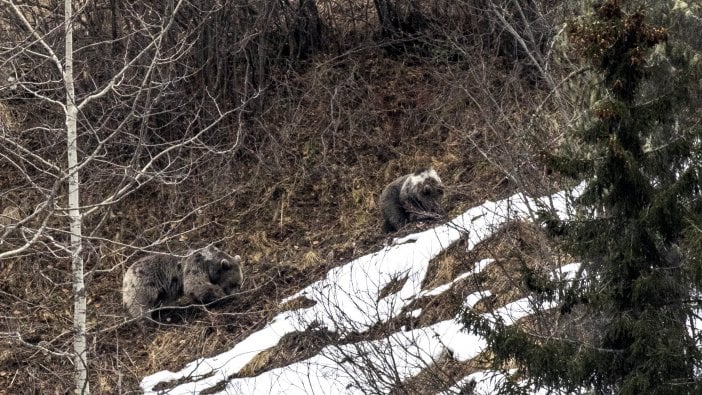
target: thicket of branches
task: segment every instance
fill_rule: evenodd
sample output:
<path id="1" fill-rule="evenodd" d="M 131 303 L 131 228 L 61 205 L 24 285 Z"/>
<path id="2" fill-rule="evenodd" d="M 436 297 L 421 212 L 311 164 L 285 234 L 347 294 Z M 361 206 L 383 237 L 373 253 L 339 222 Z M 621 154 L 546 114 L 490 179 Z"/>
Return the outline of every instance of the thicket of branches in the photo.
<path id="1" fill-rule="evenodd" d="M 151 187 L 195 183 L 197 171 L 205 171 L 199 154 L 213 152 L 231 157 L 264 162 L 263 155 L 274 155 L 273 166 L 285 167 L 293 164 L 283 148 L 298 144 L 284 131 L 270 129 L 277 125 L 262 124 L 265 116 L 279 108 L 304 105 L 305 86 L 294 80 L 317 56 L 325 58 L 329 66 L 341 65 L 351 54 L 377 48 L 404 61 L 422 62 L 443 67 L 471 63 L 471 51 L 478 46 L 486 56 L 503 56 L 506 64 L 535 71 L 534 82 L 552 84 L 546 53 L 553 30 L 546 5 L 532 2 L 449 2 L 379 1 L 365 8 L 341 2 L 199 2 L 177 1 L 133 4 L 117 1 L 89 2 L 77 10 L 75 19 L 76 79 L 77 99 L 86 101 L 79 111 L 80 148 L 86 163 L 84 189 L 97 196 L 86 196 L 86 205 L 115 202 L 151 183 Z M 19 193 L 8 194 L 4 207 L 24 200 L 26 206 L 35 206 L 48 197 L 60 197 L 61 177 L 44 162 L 64 157 L 64 144 L 53 137 L 64 125 L 55 103 L 64 96 L 61 71 L 38 41 L 39 36 L 56 54 L 62 51 L 62 10 L 58 1 L 36 1 L 3 8 L 0 18 L 7 34 L 2 46 L 2 83 L 5 153 L 9 163 L 16 163 L 7 183 L 18 190 L 23 178 L 33 180 Z M 361 149 L 386 136 L 367 137 L 371 124 L 337 125 L 341 122 L 363 122 L 331 114 L 330 124 L 316 134 L 322 145 L 311 149 L 325 151 L 338 140 Z M 329 72 L 315 89 L 336 102 L 344 110 L 359 99 L 338 90 L 356 90 L 363 80 L 337 79 L 354 68 L 339 73 Z M 91 220 L 100 223 L 113 204 L 91 207 Z M 37 157 L 30 158 L 15 147 L 24 147 Z M 206 156 L 206 161 L 222 160 L 223 155 Z M 280 122 L 302 122 L 288 117 Z M 101 190 L 106 185 L 117 185 L 108 191 Z M 324 125 L 308 123 L 310 129 Z M 232 186 L 243 180 L 228 180 Z"/>
<path id="2" fill-rule="evenodd" d="M 88 331 L 93 353 L 106 353 L 131 330 L 118 311 L 119 286 L 125 263 L 145 252 L 179 252 L 195 243 L 216 243 L 232 249 L 246 248 L 255 261 L 268 262 L 300 259 L 323 269 L 325 257 L 349 257 L 358 248 L 351 240 L 367 233 L 374 224 L 375 192 L 398 172 L 430 161 L 452 176 L 446 180 L 459 187 L 474 179 L 490 186 L 453 193 L 453 203 L 474 201 L 518 187 L 539 194 L 552 187 L 536 161 L 536 143 L 546 150 L 553 125 L 566 121 L 573 104 L 560 94 L 563 69 L 552 63 L 559 31 L 555 22 L 574 11 L 559 2 L 528 0 L 435 1 L 379 0 L 373 2 L 337 1 L 97 1 L 73 3 L 73 62 L 81 196 L 79 205 L 89 304 Z M 26 368 L 38 392 L 57 382 L 69 387 L 64 371 L 48 373 L 36 355 L 50 355 L 52 367 L 71 355 L 69 334 L 73 329 L 67 317 L 71 254 L 67 193 L 66 103 L 64 2 L 58 0 L 0 1 L 0 148 L 1 268 L 10 280 L 2 291 L 2 302 L 13 307 L 1 332 L 4 344 L 20 347 L 0 360 L 13 373 Z M 267 294 L 272 275 L 254 270 L 252 298 Z M 544 110 L 543 126 L 529 129 L 528 109 Z M 100 305 L 109 305 L 110 323 L 100 321 Z M 321 240 L 334 245 L 323 251 L 312 248 Z M 346 235 L 330 235 L 339 223 Z M 121 389 L 121 376 L 108 384 Z M 261 307 L 258 300 L 241 304 Z M 116 369 L 106 362 L 100 369 Z"/>

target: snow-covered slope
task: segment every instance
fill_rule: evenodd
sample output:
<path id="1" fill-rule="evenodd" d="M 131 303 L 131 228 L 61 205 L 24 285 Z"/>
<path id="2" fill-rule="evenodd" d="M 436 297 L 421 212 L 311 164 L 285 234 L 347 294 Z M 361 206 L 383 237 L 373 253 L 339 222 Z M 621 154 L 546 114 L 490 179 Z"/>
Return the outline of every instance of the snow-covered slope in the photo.
<path id="1" fill-rule="evenodd" d="M 255 377 L 231 378 L 260 353 L 274 347 L 284 335 L 314 327 L 333 332 L 342 340 L 352 333 L 362 333 L 377 324 L 395 318 L 412 301 L 423 296 L 445 292 L 451 283 L 428 291 L 421 289 L 430 261 L 462 237 L 466 238 L 468 250 L 490 236 L 507 221 L 530 218 L 532 213 L 539 208 L 550 208 L 563 217 L 569 210 L 568 195 L 562 192 L 537 199 L 517 195 L 495 202 L 488 201 L 465 212 L 448 223 L 426 231 L 394 240 L 392 245 L 331 270 L 324 279 L 313 283 L 281 303 L 301 297 L 315 302 L 313 306 L 280 313 L 262 329 L 221 354 L 191 362 L 178 372 L 162 371 L 144 378 L 140 385 L 146 393 L 190 394 L 204 391 L 227 394 L 358 394 L 388 392 L 398 380 L 409 379 L 449 350 L 455 360 L 467 360 L 479 354 L 485 345 L 482 339 L 464 332 L 460 323 L 455 319 L 443 321 L 422 328 L 397 332 L 384 339 L 343 344 L 325 347 L 314 357 L 287 366 L 267 371 Z M 521 299 L 504 306 L 496 311 L 509 324 L 533 312 L 532 301 Z M 478 382 L 476 389 L 488 393 L 497 380 L 495 375 L 484 372 L 470 376 Z M 398 291 L 381 297 L 381 291 L 394 281 L 405 278 L 404 285 Z M 470 307 L 488 295 L 483 292 L 470 294 L 463 304 Z M 476 263 L 475 268 L 454 280 L 479 272 L 492 263 L 486 259 Z M 392 377 L 367 374 L 371 365 L 377 367 L 374 372 L 392 371 Z M 569 274 L 577 270 L 577 265 L 570 265 L 561 269 Z M 356 358 L 363 358 L 363 364 L 349 362 Z"/>

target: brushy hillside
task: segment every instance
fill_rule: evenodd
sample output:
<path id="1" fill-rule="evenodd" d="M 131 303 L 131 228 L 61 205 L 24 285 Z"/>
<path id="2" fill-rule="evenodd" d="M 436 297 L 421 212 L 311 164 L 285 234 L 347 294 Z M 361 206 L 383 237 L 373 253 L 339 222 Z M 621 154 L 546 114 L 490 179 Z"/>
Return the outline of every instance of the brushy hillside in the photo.
<path id="1" fill-rule="evenodd" d="M 389 2 L 399 15 L 382 17 L 370 3 L 300 2 L 300 7 L 269 10 L 273 18 L 260 35 L 245 41 L 247 29 L 258 28 L 263 9 L 246 12 L 231 5 L 209 10 L 206 17 L 189 19 L 192 8 L 181 9 L 180 31 L 165 41 L 190 43 L 177 67 L 157 67 L 150 79 L 164 78 L 163 90 L 152 100 L 136 96 L 130 107 L 119 90 L 106 96 L 107 103 L 85 107 L 80 119 L 82 155 L 97 154 L 82 176 L 84 205 L 96 204 L 127 178 L 134 181 L 129 192 L 107 205 L 99 205 L 84 218 L 89 350 L 92 389 L 96 393 L 128 393 L 137 390 L 141 377 L 162 369 L 177 369 L 192 359 L 222 351 L 262 326 L 280 310 L 278 303 L 340 264 L 381 246 L 390 239 L 382 233 L 377 200 L 382 188 L 397 176 L 432 165 L 447 186 L 444 204 L 450 216 L 488 199 L 495 200 L 523 190 L 536 197 L 556 190 L 558 184 L 539 161 L 542 152 L 554 150 L 573 105 L 565 91 L 552 89 L 570 70 L 564 57 L 553 63 L 563 33 L 555 27 L 570 13 L 544 2 L 516 2 L 534 9 L 525 16 L 508 7 L 501 21 L 489 2 L 476 2 L 483 8 L 461 3 L 429 2 L 414 10 L 403 2 Z M 39 88 L 49 98 L 62 95 L 55 72 L 22 51 L 22 56 L 3 56 L 0 74 L 5 77 L 13 65 L 27 90 L 13 88 L 16 79 L 3 78 L 1 101 L 0 209 L 17 209 L 24 231 L 4 231 L 0 252 L 17 248 L 37 231 L 48 232 L 13 257 L 0 261 L 0 303 L 4 308 L 0 334 L 0 387 L 9 393 L 65 393 L 73 386 L 73 368 L 67 356 L 72 350 L 71 260 L 60 246 L 66 244 L 65 186 L 52 166 L 64 167 L 65 147 L 60 114 L 27 91 Z M 145 330 L 128 320 L 121 306 L 120 282 L 128 266 L 149 251 L 178 251 L 212 242 L 244 258 L 245 285 L 230 305 L 208 309 L 188 308 L 161 325 Z M 86 46 L 92 40 L 138 27 L 135 16 L 152 14 L 125 8 L 110 20 L 108 10 L 97 7 L 83 11 L 95 23 L 85 25 L 79 89 L 87 94 L 109 78 L 109 54 L 130 54 L 149 41 L 112 41 L 112 46 Z M 517 252 L 529 256 L 546 248 L 537 233 L 514 226 L 502 232 L 520 238 L 492 240 L 482 248 L 494 248 L 508 260 Z M 197 141 L 157 160 L 166 171 L 140 181 L 131 167 L 156 156 L 159 146 L 204 130 Z M 427 288 L 444 283 L 473 263 L 455 251 L 439 258 L 430 269 Z M 317 339 L 297 338 L 284 340 L 305 350 L 294 353 L 281 349 L 250 371 L 251 375 L 303 357 L 318 347 Z M 436 320 L 455 313 L 450 301 L 436 300 Z M 515 34 L 529 38 L 523 48 L 503 24 L 517 27 Z M 34 10 L 38 16 L 59 6 L 50 1 Z M 498 287 L 508 288 L 504 276 L 488 273 Z M 138 68 L 123 78 L 137 82 L 143 70 Z M 2 10 L 2 23 L 12 24 L 12 10 Z M 236 109 L 221 119 L 216 118 L 221 109 Z M 182 79 L 167 79 L 173 68 Z M 9 33 L 8 48 L 18 45 Z M 286 19 L 294 8 L 298 18 Z M 535 23 L 526 25 L 519 15 Z"/>
<path id="2" fill-rule="evenodd" d="M 521 258 L 487 258 L 450 265 L 462 270 L 435 287 L 428 285 L 426 280 L 437 281 L 436 263 L 447 269 L 449 259 L 468 259 L 475 253 L 484 256 L 499 256 L 482 249 L 474 250 L 477 245 L 488 246 L 499 240 L 538 235 L 536 228 L 511 221 L 528 220 L 536 207 L 548 207 L 561 216 L 569 215 L 568 198 L 564 192 L 531 200 L 520 194 L 471 208 L 447 223 L 393 240 L 391 244 L 329 271 L 324 279 L 312 283 L 284 301 L 305 301 L 277 315 L 260 330 L 218 355 L 193 361 L 178 371 L 162 371 L 144 378 L 141 384 L 146 393 L 161 391 L 174 394 L 207 393 L 247 394 L 408 393 L 438 393 L 451 387 L 470 372 L 485 367 L 485 340 L 465 330 L 460 318 L 466 309 L 496 321 L 500 316 L 508 326 L 530 315 L 538 316 L 556 305 L 553 301 L 536 301 L 516 277 L 527 268 L 548 275 L 559 281 L 572 277 L 580 266 L 548 267 L 552 261 L 548 249 L 543 249 L 544 257 L 524 250 Z M 496 388 L 478 394 L 496 393 Z M 508 229 L 502 236 L 494 234 Z M 500 271 L 499 281 L 493 276 Z M 452 248 L 460 240 L 460 248 Z M 486 381 L 476 386 L 490 385 Z"/>
<path id="3" fill-rule="evenodd" d="M 147 394 L 162 391 L 171 394 L 211 393 L 233 394 L 424 393 L 429 394 L 447 390 L 473 371 L 489 378 L 492 372 L 486 372 L 485 339 L 466 331 L 460 319 L 467 308 L 494 323 L 500 319 L 508 326 L 527 318 L 540 323 L 545 310 L 552 309 L 558 302 L 535 299 L 520 280 L 520 273 L 529 270 L 552 277 L 556 281 L 569 281 L 579 269 L 579 264 L 554 267 L 551 250 L 536 247 L 539 231 L 529 223 L 535 207 L 548 208 L 562 217 L 569 215 L 570 199 L 565 192 L 531 200 L 520 193 L 498 201 L 488 201 L 430 229 L 394 239 L 393 243 L 331 270 L 324 277 L 284 300 L 283 310 L 263 327 L 218 355 L 193 361 L 178 371 L 162 371 L 144 378 L 141 385 Z M 498 255 L 490 248 L 512 240 L 519 240 L 533 249 L 522 248 L 521 255 L 503 253 L 518 251 L 513 245 Z M 551 334 L 531 324 L 529 330 L 545 335 Z M 469 387 L 455 387 L 449 393 L 466 393 Z M 448 280 L 435 286 L 427 284 L 440 279 L 449 274 Z M 481 380 L 477 388 L 490 386 L 490 380 Z M 475 394 L 496 394 L 497 388 Z M 461 271 L 451 275 L 449 265 Z"/>

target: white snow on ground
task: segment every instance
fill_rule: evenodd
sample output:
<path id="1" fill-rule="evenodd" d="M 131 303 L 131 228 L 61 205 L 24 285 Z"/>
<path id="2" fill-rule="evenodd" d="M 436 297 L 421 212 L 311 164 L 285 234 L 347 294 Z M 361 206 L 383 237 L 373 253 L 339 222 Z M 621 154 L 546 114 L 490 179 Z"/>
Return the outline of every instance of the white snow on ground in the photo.
<path id="1" fill-rule="evenodd" d="M 463 386 L 471 382 L 474 382 L 473 393 L 475 395 L 493 395 L 496 393 L 495 388 L 499 387 L 505 380 L 506 376 L 502 373 L 494 371 L 482 371 L 471 374 L 458 382 L 458 383 L 445 392 L 440 393 L 439 395 L 447 395 L 458 394 Z M 532 389 L 531 392 L 534 395 L 545 395 L 549 392 L 545 390 L 536 390 Z"/>
<path id="2" fill-rule="evenodd" d="M 486 258 L 476 263 L 474 268 L 472 271 L 460 274 L 454 279 L 450 283 L 444 284 L 433 289 L 428 291 L 420 291 L 416 297 L 419 298 L 429 296 L 435 296 L 440 294 L 450 289 L 453 284 L 467 277 L 477 274 L 490 264 L 494 262 L 494 259 L 490 258 Z"/>
<path id="3" fill-rule="evenodd" d="M 483 339 L 462 331 L 462 325 L 455 319 L 440 322 L 428 327 L 397 333 L 381 340 L 326 347 L 317 355 L 309 359 L 250 378 L 229 379 L 258 354 L 276 345 L 285 334 L 314 327 L 321 327 L 337 333 L 342 340 L 351 333 L 363 332 L 379 322 L 384 322 L 400 314 L 401 310 L 416 298 L 438 294 L 450 288 L 451 283 L 426 291 L 420 290 L 430 261 L 462 237 L 466 237 L 469 250 L 493 234 L 503 224 L 514 219 L 527 219 L 537 208 L 548 207 L 564 217 L 570 208 L 565 192 L 537 199 L 517 195 L 495 202 L 490 201 L 470 209 L 450 222 L 426 231 L 395 240 L 392 245 L 330 270 L 325 278 L 312 284 L 280 303 L 303 296 L 315 302 L 314 306 L 281 313 L 259 331 L 252 334 L 230 350 L 216 356 L 193 361 L 177 372 L 161 371 L 144 378 L 140 384 L 145 393 L 194 394 L 227 381 L 224 393 L 239 394 L 362 394 L 370 392 L 387 392 L 397 381 L 410 377 L 449 350 L 455 359 L 466 360 L 477 356 L 484 347 Z M 526 298 L 506 305 L 495 312 L 508 324 L 533 313 L 534 308 Z M 358 370 L 360 366 L 366 368 L 373 365 L 379 372 L 395 371 L 399 377 L 369 377 Z M 399 291 L 379 299 L 380 291 L 394 280 L 404 280 L 405 284 Z M 475 270 L 463 274 L 453 281 L 481 271 L 490 264 L 491 260 L 476 262 Z M 487 294 L 471 294 L 464 303 L 471 307 Z M 567 278 L 574 275 L 577 265 L 560 268 Z M 181 383 L 170 388 L 167 383 L 177 381 Z"/>

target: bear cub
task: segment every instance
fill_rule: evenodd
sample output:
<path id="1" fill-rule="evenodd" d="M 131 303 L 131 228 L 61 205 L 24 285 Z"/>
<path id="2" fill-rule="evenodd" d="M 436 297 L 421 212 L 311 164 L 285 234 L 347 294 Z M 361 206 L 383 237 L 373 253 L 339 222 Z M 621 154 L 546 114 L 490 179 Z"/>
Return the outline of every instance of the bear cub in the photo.
<path id="1" fill-rule="evenodd" d="M 124 275 L 122 291 L 123 305 L 132 318 L 145 317 L 162 306 L 171 305 L 182 296 L 186 296 L 193 303 L 206 304 L 224 298 L 241 287 L 243 276 L 241 269 L 241 258 L 238 254 L 233 257 L 213 246 L 209 246 L 201 250 L 192 251 L 185 259 L 170 255 L 152 255 L 141 258 L 130 267 Z"/>
<path id="2" fill-rule="evenodd" d="M 386 186 L 382 192 L 379 201 L 383 222 L 383 231 L 387 233 L 397 231 L 408 223 L 429 220 L 439 219 L 443 213 L 440 203 L 444 193 L 444 187 L 440 178 L 434 169 L 429 168 L 420 170 L 399 177 Z"/>

